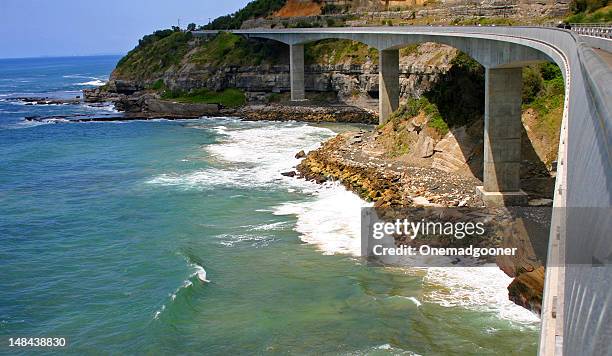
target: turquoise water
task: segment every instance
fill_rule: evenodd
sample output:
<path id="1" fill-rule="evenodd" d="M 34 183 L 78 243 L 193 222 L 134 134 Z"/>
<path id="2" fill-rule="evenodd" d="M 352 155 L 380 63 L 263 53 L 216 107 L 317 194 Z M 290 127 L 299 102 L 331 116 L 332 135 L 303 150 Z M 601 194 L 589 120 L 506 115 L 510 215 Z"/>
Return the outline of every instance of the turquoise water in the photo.
<path id="1" fill-rule="evenodd" d="M 243 122 L 236 119 L 210 118 L 192 121 L 166 121 L 103 123 L 73 123 L 34 125 L 22 122 L 29 112 L 93 112 L 107 108 L 27 106 L 0 100 L 0 353 L 9 351 L 6 339 L 17 336 L 62 336 L 68 338 L 68 353 L 187 354 L 287 353 L 292 354 L 534 354 L 537 348 L 538 326 L 536 317 L 509 302 L 504 289 L 509 281 L 497 268 L 409 270 L 366 267 L 354 254 L 359 245 L 359 208 L 366 204 L 337 185 L 320 186 L 279 175 L 299 162 L 292 157 L 300 149 L 310 150 L 345 126 L 313 126 L 302 123 Z M 0 95 L 29 91 L 72 93 L 75 74 L 103 80 L 117 58 L 94 57 L 85 59 L 23 60 L 0 66 L 0 78 L 39 77 L 34 91 L 25 82 L 17 88 L 0 87 Z M 205 270 L 210 283 L 202 283 L 197 276 Z"/>

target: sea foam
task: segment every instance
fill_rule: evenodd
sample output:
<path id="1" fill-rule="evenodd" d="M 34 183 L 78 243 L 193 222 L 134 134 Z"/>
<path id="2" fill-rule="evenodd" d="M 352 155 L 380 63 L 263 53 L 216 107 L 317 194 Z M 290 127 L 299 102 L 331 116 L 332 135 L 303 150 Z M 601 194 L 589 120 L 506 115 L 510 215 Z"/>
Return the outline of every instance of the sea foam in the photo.
<path id="1" fill-rule="evenodd" d="M 86 86 L 102 86 L 106 84 L 104 81 L 97 79 L 89 81 L 78 83 L 75 85 Z"/>
<path id="2" fill-rule="evenodd" d="M 181 187 L 185 189 L 210 189 L 220 186 L 247 187 L 276 187 L 283 186 L 288 190 L 298 190 L 311 196 L 308 201 L 288 202 L 279 205 L 271 211 L 276 215 L 293 215 L 297 217 L 295 229 L 300 235 L 301 240 L 314 246 L 326 255 L 345 254 L 357 257 L 361 254 L 360 225 L 361 207 L 372 206 L 353 193 L 348 191 L 337 182 L 331 182 L 321 185 L 293 178 L 283 177 L 279 173 L 292 169 L 299 162 L 293 155 L 301 149 L 308 151 L 320 147 L 320 142 L 335 135 L 331 130 L 297 123 L 244 123 L 234 120 L 212 127 L 197 127 L 213 131 L 222 136 L 219 143 L 207 146 L 205 150 L 218 160 L 230 165 L 225 168 L 210 168 L 183 174 L 165 174 L 153 178 L 147 183 Z M 422 303 L 434 303 L 447 307 L 461 307 L 469 309 L 490 312 L 502 319 L 533 326 L 537 325 L 538 317 L 534 314 L 508 300 L 507 287 L 512 280 L 496 266 L 484 267 L 427 268 L 423 282 L 429 286 L 422 301 L 409 299 L 418 306 Z M 252 235 L 245 234 L 238 236 L 223 235 L 218 237 L 222 245 L 231 246 L 244 243 L 255 245 L 267 242 L 267 238 L 256 238 Z"/>
<path id="3" fill-rule="evenodd" d="M 150 179 L 147 183 L 189 189 L 203 190 L 214 189 L 220 186 L 246 188 L 258 187 L 263 188 L 283 186 L 287 188 L 301 187 L 312 191 L 313 184 L 305 184 L 296 179 L 282 176 L 280 173 L 293 169 L 300 161 L 293 156 L 300 150 L 308 151 L 319 147 L 321 141 L 333 136 L 332 130 L 296 123 L 277 123 L 277 127 L 267 123 L 237 123 L 231 119 L 229 121 L 219 120 L 222 124 L 210 127 L 205 127 L 198 126 L 194 128 L 211 130 L 219 135 L 219 142 L 209 145 L 204 148 L 213 163 L 218 163 L 211 167 L 186 173 L 168 173 L 159 175 Z M 229 125 L 240 126 L 229 130 Z"/>

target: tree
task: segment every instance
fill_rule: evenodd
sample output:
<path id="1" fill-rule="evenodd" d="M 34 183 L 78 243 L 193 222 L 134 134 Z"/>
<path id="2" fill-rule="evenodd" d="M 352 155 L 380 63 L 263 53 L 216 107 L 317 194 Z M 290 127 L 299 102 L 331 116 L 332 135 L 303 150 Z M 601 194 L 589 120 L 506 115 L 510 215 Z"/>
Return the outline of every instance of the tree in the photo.
<path id="1" fill-rule="evenodd" d="M 195 23 L 191 23 L 187 26 L 187 30 L 190 31 L 195 31 L 196 29 L 196 25 Z"/>

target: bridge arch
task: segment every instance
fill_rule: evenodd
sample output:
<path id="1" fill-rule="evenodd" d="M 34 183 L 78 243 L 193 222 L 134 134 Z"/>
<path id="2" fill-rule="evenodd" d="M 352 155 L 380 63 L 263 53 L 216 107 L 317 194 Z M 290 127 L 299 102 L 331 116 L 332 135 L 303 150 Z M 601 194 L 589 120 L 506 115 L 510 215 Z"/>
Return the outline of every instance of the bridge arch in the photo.
<path id="1" fill-rule="evenodd" d="M 242 30 L 234 32 L 248 37 L 269 39 L 284 43 L 290 46 L 298 46 L 317 41 L 330 39 L 349 40 L 361 43 L 381 51 L 398 49 L 414 44 L 433 42 L 447 45 L 458 49 L 466 53 L 486 68 L 521 67 L 531 64 L 549 61 L 554 62 L 562 68 L 567 66 L 561 55 L 547 44 L 540 41 L 517 38 L 508 38 L 504 36 L 499 36 L 472 34 L 468 35 L 461 33 L 436 33 L 435 31 L 402 33 L 390 30 L 383 33 L 375 33 L 351 31 L 331 31 L 319 32 L 309 31 L 301 32 L 285 31 L 281 32 L 265 30 L 259 31 Z"/>
<path id="2" fill-rule="evenodd" d="M 414 44 L 429 42 L 445 44 L 463 51 L 485 67 L 485 105 L 483 186 L 479 188 L 480 195 L 488 205 L 522 205 L 527 203 L 527 196 L 520 188 L 521 143 L 523 126 L 521 121 L 522 107 L 522 68 L 527 65 L 549 61 L 556 62 L 566 69 L 566 63 L 558 52 L 543 42 L 519 37 L 511 37 L 487 34 L 470 33 L 438 32 L 433 27 L 422 30 L 387 29 L 376 31 L 361 29 L 328 29 L 324 30 L 308 29 L 275 31 L 237 31 L 250 37 L 264 38 L 285 43 L 290 46 L 291 95 L 293 100 L 305 100 L 304 79 L 304 45 L 316 41 L 331 39 L 351 40 L 362 43 L 379 50 L 379 123 L 384 124 L 399 107 L 400 90 L 399 77 L 399 52 L 401 48 Z"/>

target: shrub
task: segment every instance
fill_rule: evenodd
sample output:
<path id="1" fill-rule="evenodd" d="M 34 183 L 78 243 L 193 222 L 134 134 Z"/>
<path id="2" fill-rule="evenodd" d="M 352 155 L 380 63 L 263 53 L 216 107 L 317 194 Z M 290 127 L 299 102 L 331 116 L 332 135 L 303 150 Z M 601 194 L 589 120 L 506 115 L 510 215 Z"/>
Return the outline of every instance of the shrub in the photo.
<path id="1" fill-rule="evenodd" d="M 441 116 L 449 127 L 454 127 L 468 124 L 481 117 L 484 112 L 484 68 L 477 62 L 463 52 L 459 52 L 457 56 L 451 61 L 452 67 L 445 75 L 443 79 L 439 81 L 427 92 L 423 94 L 431 103 L 435 104 Z"/>
<path id="2" fill-rule="evenodd" d="M 534 102 L 541 97 L 563 96 L 565 92 L 565 82 L 561 71 L 559 67 L 552 63 L 544 63 L 546 64 L 534 65 L 525 67 L 523 71 L 523 104 L 527 105 Z"/>
<path id="3" fill-rule="evenodd" d="M 138 46 L 132 50 L 118 62 L 116 69 L 116 75 L 125 79 L 134 80 L 144 80 L 155 76 L 159 77 L 166 70 L 172 66 L 178 64 L 188 51 L 188 42 L 193 38 L 191 32 L 179 32 L 171 30 L 162 30 L 143 37 L 139 42 Z"/>
<path id="4" fill-rule="evenodd" d="M 285 4 L 287 0 L 256 0 L 248 3 L 245 7 L 230 15 L 227 15 L 217 18 L 205 27 L 209 30 L 218 30 L 237 29 L 241 27 L 243 22 L 250 19 L 267 16 L 281 9 Z"/>
<path id="5" fill-rule="evenodd" d="M 432 103 L 425 97 L 421 97 L 420 99 L 411 98 L 395 112 L 391 115 L 391 121 L 394 126 L 398 125 L 399 121 L 407 120 L 417 116 L 422 113 L 426 115 L 429 121 L 428 126 L 436 130 L 439 134 L 443 136 L 449 131 L 449 127 L 442 117 L 436 105 Z"/>
<path id="6" fill-rule="evenodd" d="M 166 88 L 165 83 L 163 80 L 164 79 L 159 79 L 153 83 L 150 88 L 150 89 L 157 90 L 157 91 L 162 90 Z"/>
<path id="7" fill-rule="evenodd" d="M 544 86 L 544 80 L 540 71 L 536 66 L 529 66 L 524 68 L 523 73 L 523 88 L 522 99 L 523 103 L 532 103 L 541 91 Z"/>
<path id="8" fill-rule="evenodd" d="M 221 92 L 217 92 L 204 88 L 202 89 L 195 89 L 189 92 L 179 91 L 174 91 L 166 90 L 162 95 L 162 99 L 171 99 L 178 102 L 189 103 L 198 103 L 219 104 L 228 107 L 238 107 L 244 105 L 246 101 L 245 93 L 237 89 L 227 89 Z"/>
<path id="9" fill-rule="evenodd" d="M 344 13 L 348 11 L 349 7 L 348 5 L 343 6 L 341 5 L 329 4 L 325 4 L 321 9 L 322 14 L 337 14 Z"/>
<path id="10" fill-rule="evenodd" d="M 329 40 L 323 40 L 307 44 L 305 47 L 305 60 L 306 64 L 323 64 L 321 63 L 337 64 L 350 61 L 353 64 L 362 64 L 366 62 L 369 57 L 376 64 L 378 60 L 378 54 L 377 50 L 361 43 L 348 40 L 339 40 L 331 39 Z"/>
<path id="11" fill-rule="evenodd" d="M 231 33 L 221 32 L 211 40 L 202 44 L 198 49 L 191 54 L 190 61 L 198 65 L 220 66 L 249 65 L 258 65 L 264 63 L 275 63 L 275 61 L 280 60 L 279 53 L 285 50 L 283 45 L 277 42 L 269 41 L 252 41 Z"/>
<path id="12" fill-rule="evenodd" d="M 609 2 L 608 0 L 574 0 L 570 5 L 571 11 L 575 13 L 584 12 L 591 12 L 603 7 L 607 6 Z"/>

